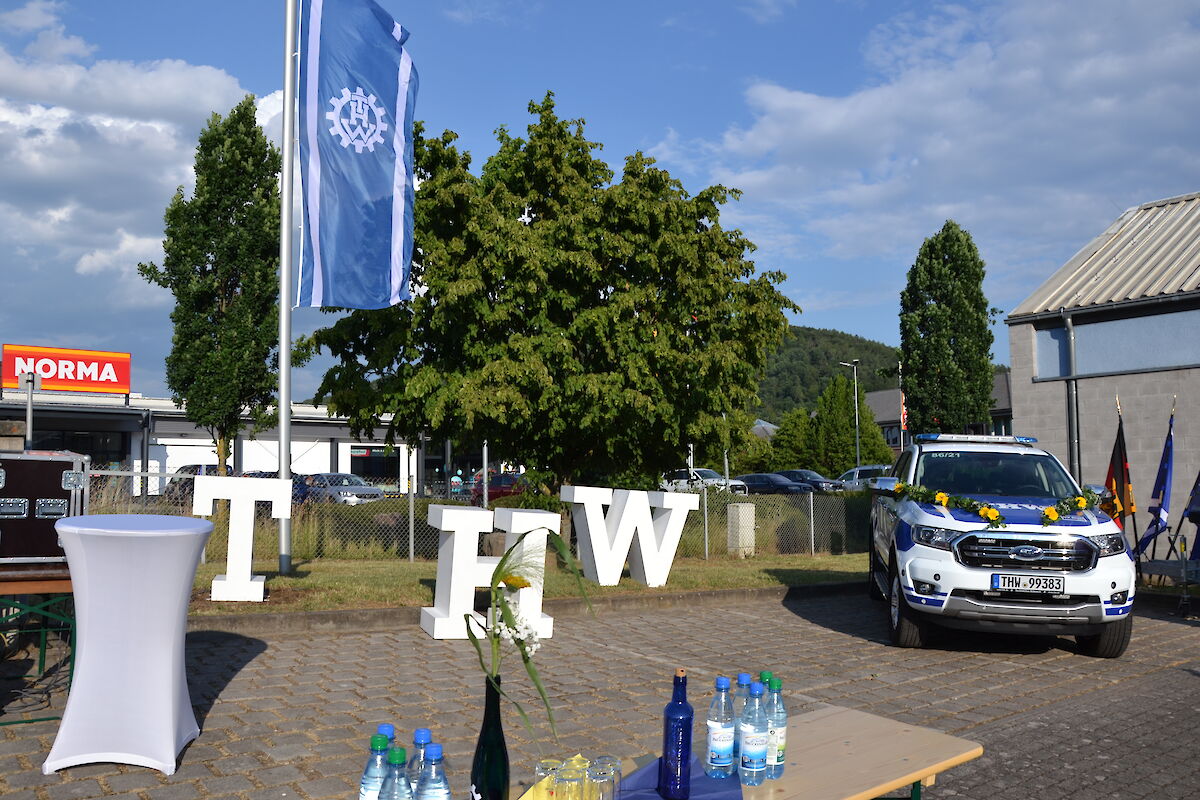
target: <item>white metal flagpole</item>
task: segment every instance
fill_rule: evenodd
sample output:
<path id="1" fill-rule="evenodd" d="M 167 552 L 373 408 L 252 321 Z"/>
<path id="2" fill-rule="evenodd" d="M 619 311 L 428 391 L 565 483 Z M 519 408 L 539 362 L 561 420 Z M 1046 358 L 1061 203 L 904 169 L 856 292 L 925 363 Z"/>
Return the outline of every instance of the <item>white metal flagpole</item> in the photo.
<path id="1" fill-rule="evenodd" d="M 295 146 L 297 30 L 297 0 L 285 0 L 285 40 L 281 188 L 280 261 L 279 285 L 279 390 L 278 404 L 279 458 L 278 474 L 281 479 L 291 480 L 291 328 L 293 193 L 294 150 Z M 279 519 L 279 573 L 284 575 L 291 573 L 291 519 Z"/>

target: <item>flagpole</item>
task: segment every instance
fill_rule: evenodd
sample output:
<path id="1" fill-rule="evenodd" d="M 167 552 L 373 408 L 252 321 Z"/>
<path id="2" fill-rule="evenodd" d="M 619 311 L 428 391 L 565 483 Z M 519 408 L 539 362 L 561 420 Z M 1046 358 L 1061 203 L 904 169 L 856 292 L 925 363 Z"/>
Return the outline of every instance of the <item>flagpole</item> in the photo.
<path id="1" fill-rule="evenodd" d="M 278 474 L 281 479 L 291 480 L 291 329 L 293 193 L 296 99 L 296 76 L 297 0 L 285 0 L 285 38 L 282 151 L 279 297 L 279 367 L 278 427 L 279 433 Z M 279 520 L 279 571 L 281 575 L 291 574 L 291 521 L 290 516 Z"/>

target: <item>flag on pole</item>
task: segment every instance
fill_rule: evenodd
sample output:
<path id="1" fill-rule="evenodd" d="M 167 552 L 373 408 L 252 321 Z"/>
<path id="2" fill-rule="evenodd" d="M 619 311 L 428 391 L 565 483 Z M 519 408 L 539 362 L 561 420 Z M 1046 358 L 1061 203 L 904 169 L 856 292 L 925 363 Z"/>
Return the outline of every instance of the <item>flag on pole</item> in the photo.
<path id="1" fill-rule="evenodd" d="M 1173 431 L 1174 411 L 1172 411 L 1151 499 L 1150 512 L 1152 519 L 1135 550 L 1135 555 L 1141 555 L 1150 545 L 1158 534 L 1168 530 L 1169 509 L 1173 468 Z"/>
<path id="2" fill-rule="evenodd" d="M 413 227 L 413 117 L 419 77 L 403 45 L 409 34 L 373 0 L 302 0 L 299 90 L 299 116 L 304 250 L 300 267 L 298 306 L 373 309 L 388 307 L 408 299 Z"/>
<path id="3" fill-rule="evenodd" d="M 1119 403 L 1118 404 L 1118 429 L 1105 482 L 1105 486 L 1113 497 L 1102 504 L 1102 509 L 1123 529 L 1125 516 L 1137 511 L 1130 475 L 1129 467 Z"/>

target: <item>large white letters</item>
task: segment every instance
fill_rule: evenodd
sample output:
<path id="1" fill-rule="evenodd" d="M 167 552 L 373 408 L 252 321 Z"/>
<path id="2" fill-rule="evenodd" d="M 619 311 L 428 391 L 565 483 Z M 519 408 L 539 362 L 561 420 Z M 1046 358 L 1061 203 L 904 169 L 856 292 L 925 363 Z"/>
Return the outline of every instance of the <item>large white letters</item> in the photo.
<path id="1" fill-rule="evenodd" d="M 265 577 L 251 575 L 255 501 L 269 501 L 272 505 L 272 516 L 278 519 L 291 517 L 291 481 L 286 479 L 198 476 L 194 479 L 193 514 L 204 516 L 212 515 L 215 499 L 227 499 L 231 500 L 226 573 L 215 577 L 212 584 L 211 599 L 215 601 L 244 601 L 263 602 L 265 595 Z"/>
<path id="2" fill-rule="evenodd" d="M 563 486 L 559 497 L 574 505 L 572 512 L 578 551 L 585 576 L 601 585 L 617 585 L 624 565 L 628 559 L 631 578 L 653 588 L 666 583 L 688 511 L 698 509 L 700 496 L 692 493 L 649 492 L 582 486 Z M 637 548 L 631 549 L 636 534 Z M 603 506 L 610 506 L 606 516 Z"/>
<path id="3" fill-rule="evenodd" d="M 535 627 L 540 638 L 552 636 L 552 618 L 541 613 L 546 531 L 559 532 L 561 517 L 551 512 L 521 509 L 498 509 L 495 514 L 485 509 L 459 506 L 430 505 L 428 515 L 428 523 L 440 531 L 437 580 L 433 607 L 422 607 L 420 621 L 421 628 L 435 639 L 467 639 L 466 615 L 470 614 L 478 624 L 483 625 L 483 617 L 472 610 L 475 588 L 489 586 L 499 558 L 478 556 L 480 536 L 497 528 L 505 532 L 505 551 L 520 542 L 513 559 L 537 574 L 530 587 L 518 591 L 515 602 L 522 616 Z"/>

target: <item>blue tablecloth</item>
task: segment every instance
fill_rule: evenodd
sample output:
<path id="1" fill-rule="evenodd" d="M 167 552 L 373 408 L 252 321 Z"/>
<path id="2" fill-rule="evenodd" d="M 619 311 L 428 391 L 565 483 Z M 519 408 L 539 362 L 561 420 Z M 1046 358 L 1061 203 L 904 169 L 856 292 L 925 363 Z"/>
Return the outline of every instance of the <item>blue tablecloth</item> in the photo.
<path id="1" fill-rule="evenodd" d="M 710 777 L 705 774 L 702 761 L 693 754 L 690 766 L 690 800 L 740 800 L 742 795 L 740 782 L 736 774 L 728 778 L 719 779 Z M 662 800 L 657 791 L 659 760 L 656 759 L 622 779 L 620 800 Z"/>

